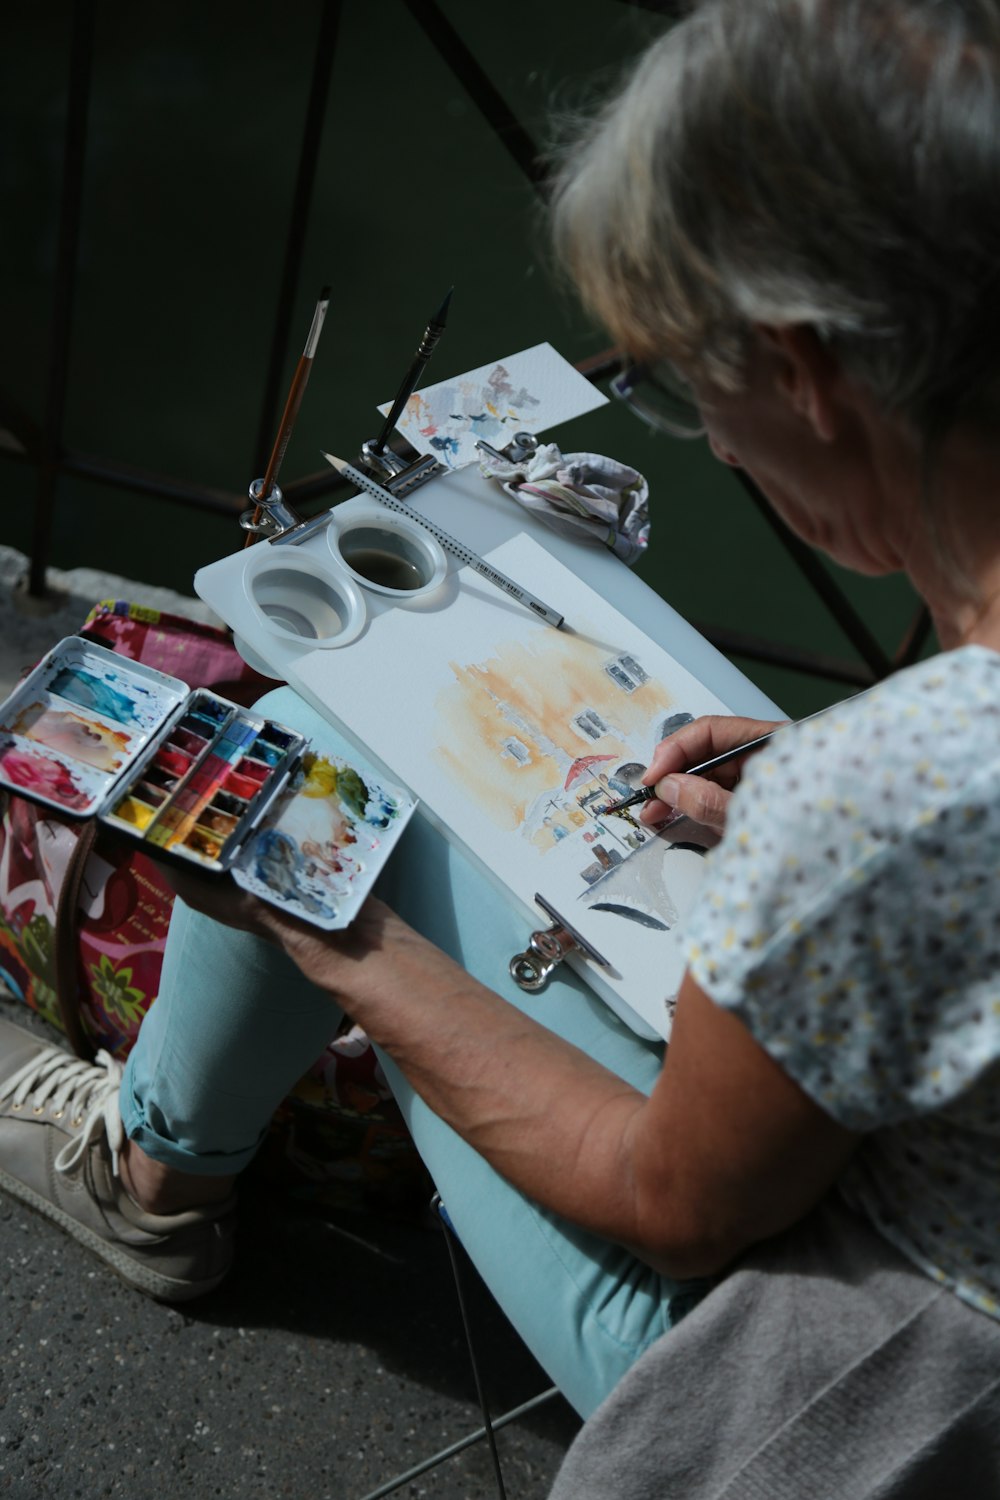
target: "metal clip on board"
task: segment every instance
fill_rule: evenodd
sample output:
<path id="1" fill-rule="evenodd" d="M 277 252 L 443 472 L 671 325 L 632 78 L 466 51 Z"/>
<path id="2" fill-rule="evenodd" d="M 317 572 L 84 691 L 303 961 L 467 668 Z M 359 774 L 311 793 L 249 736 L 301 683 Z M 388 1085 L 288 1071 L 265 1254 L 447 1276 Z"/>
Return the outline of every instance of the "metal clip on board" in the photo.
<path id="1" fill-rule="evenodd" d="M 426 327 L 414 356 L 392 403 L 377 438 L 364 442 L 358 460 L 360 468 L 400 499 L 404 499 L 412 490 L 444 471 L 444 466 L 431 455 L 418 456 L 410 463 L 387 446 L 389 436 L 407 405 L 445 328 L 453 287 L 448 292 Z"/>
<path id="2" fill-rule="evenodd" d="M 285 500 L 280 486 L 274 483 L 265 497 L 264 492 L 264 477 L 253 480 L 249 488 L 250 507 L 241 514 L 239 521 L 241 528 L 253 535 L 271 538 L 302 524 L 302 518 Z"/>
<path id="3" fill-rule="evenodd" d="M 563 918 L 540 894 L 535 893 L 535 901 L 553 922 L 549 928 L 532 932 L 527 950 L 513 956 L 509 964 L 509 973 L 519 987 L 528 992 L 537 992 L 543 988 L 554 969 L 575 949 L 604 968 L 610 967 L 609 961 Z"/>
<path id="4" fill-rule="evenodd" d="M 446 471 L 443 465 L 431 455 L 419 455 L 409 463 L 387 446 L 378 452 L 375 440 L 367 440 L 362 446 L 358 465 L 400 499 L 405 499 L 408 494 L 427 481 Z"/>

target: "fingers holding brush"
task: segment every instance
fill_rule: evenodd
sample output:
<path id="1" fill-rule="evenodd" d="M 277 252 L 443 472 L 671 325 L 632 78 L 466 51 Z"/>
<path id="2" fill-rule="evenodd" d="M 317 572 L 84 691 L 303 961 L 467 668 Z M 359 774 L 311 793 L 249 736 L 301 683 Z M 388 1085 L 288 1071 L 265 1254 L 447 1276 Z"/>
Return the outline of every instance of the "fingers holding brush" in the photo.
<path id="1" fill-rule="evenodd" d="M 704 716 L 680 728 L 657 746 L 643 779 L 645 785 L 655 789 L 655 795 L 642 807 L 640 822 L 653 827 L 678 814 L 720 835 L 725 825 L 729 801 L 747 759 L 781 724 L 734 716 Z"/>

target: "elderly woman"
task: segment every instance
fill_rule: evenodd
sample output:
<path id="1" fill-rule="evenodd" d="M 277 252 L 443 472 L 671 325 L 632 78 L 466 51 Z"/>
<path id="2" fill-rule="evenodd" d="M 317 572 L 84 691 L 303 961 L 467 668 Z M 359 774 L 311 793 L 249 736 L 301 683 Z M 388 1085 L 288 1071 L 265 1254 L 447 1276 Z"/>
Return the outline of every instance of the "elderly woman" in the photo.
<path id="1" fill-rule="evenodd" d="M 248 900 L 219 902 L 190 884 L 184 895 L 240 931 L 178 909 L 163 987 L 124 1077 L 119 1125 L 112 1084 L 94 1070 L 77 1087 L 95 1122 L 63 1154 L 64 1177 L 131 1233 L 127 1249 L 93 1226 L 79 1235 L 160 1296 L 210 1286 L 225 1268 L 232 1174 L 250 1158 L 272 1106 L 329 1035 L 335 1002 L 375 1038 L 463 1240 L 518 1327 L 587 1422 L 555 1488 L 558 1496 L 1000 1495 L 1000 926 L 990 894 L 1000 859 L 1000 539 L 996 293 L 1000 263 L 1000 6 L 988 0 L 708 0 L 648 51 L 621 93 L 567 156 L 554 194 L 555 241 L 585 300 L 647 374 L 647 405 L 668 423 L 695 406 L 717 456 L 747 469 L 800 536 L 860 573 L 905 572 L 931 607 L 943 652 L 811 723 L 787 729 L 724 782 L 685 777 L 683 768 L 764 728 L 744 720 L 699 720 L 662 743 L 646 777 L 658 790 L 647 820 L 676 808 L 724 830 L 690 929 L 689 963 L 666 1056 L 629 1034 L 571 977 L 554 980 L 546 1029 L 520 1011 L 521 994 L 502 976 L 519 931 L 461 857 L 421 827 L 383 892 L 344 938 L 307 930 Z M 8 1102 L 1 1180 L 51 1212 L 21 1136 L 15 1166 Z M 22 1108 L 58 1064 L 27 1043 L 9 1046 Z M 216 1092 L 239 1072 L 245 1098 Z M 280 715 L 311 727 L 284 695 Z"/>

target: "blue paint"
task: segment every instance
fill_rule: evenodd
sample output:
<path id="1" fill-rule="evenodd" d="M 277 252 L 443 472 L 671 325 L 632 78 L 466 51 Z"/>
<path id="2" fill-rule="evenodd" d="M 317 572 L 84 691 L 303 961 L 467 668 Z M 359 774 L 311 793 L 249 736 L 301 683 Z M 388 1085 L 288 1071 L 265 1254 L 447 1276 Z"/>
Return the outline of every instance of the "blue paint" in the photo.
<path id="1" fill-rule="evenodd" d="M 50 691 L 65 700 L 94 711 L 125 725 L 142 724 L 144 716 L 140 713 L 135 700 L 135 691 L 130 693 L 114 688 L 91 673 L 78 668 L 69 667 L 57 673 L 50 684 Z M 148 697 L 148 690 L 136 689 Z"/>
<path id="2" fill-rule="evenodd" d="M 309 878 L 309 868 L 295 841 L 277 830 L 265 828 L 257 837 L 254 847 L 253 875 L 284 903 L 299 905 L 308 914 L 328 919 L 335 917 L 335 909 L 318 898 Z"/>

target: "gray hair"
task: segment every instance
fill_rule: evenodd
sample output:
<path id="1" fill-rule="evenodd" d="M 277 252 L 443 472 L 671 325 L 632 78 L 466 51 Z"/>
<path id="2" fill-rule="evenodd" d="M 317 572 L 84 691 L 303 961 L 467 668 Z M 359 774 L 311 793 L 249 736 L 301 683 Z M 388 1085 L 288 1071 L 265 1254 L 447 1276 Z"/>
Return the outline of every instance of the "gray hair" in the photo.
<path id="1" fill-rule="evenodd" d="M 996 0 L 705 0 L 647 51 L 621 92 L 564 155 L 553 189 L 552 222 L 556 249 L 590 308 L 634 359 L 666 358 L 728 390 L 740 389 L 750 325 L 810 324 L 884 407 L 905 417 L 927 436 L 938 435 L 960 416 L 980 421 L 996 415 L 1000 355 L 1000 3 Z"/>

